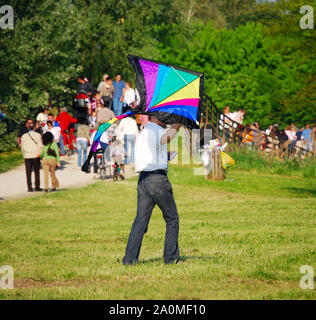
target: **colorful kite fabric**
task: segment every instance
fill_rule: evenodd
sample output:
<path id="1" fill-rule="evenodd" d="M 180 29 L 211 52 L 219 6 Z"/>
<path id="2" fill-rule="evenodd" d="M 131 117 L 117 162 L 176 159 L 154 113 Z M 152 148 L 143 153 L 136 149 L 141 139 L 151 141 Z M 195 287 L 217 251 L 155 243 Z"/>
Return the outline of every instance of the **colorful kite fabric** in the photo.
<path id="1" fill-rule="evenodd" d="M 112 119 L 107 122 L 100 125 L 95 135 L 89 154 L 86 161 L 85 162 L 82 166 L 81 170 L 87 173 L 89 172 L 89 168 L 90 162 L 93 156 L 100 147 L 100 141 L 101 137 L 111 125 L 117 121 L 129 116 L 133 115 L 134 113 L 130 111 L 129 111 L 125 113 Z"/>
<path id="2" fill-rule="evenodd" d="M 128 55 L 128 60 L 136 72 L 136 87 L 140 96 L 140 105 L 133 110 L 134 113 L 141 113 L 150 114 L 155 113 L 155 116 L 163 123 L 168 124 L 181 123 L 190 129 L 199 127 L 202 103 L 201 98 L 204 87 L 204 75 L 200 73 L 147 59 L 138 57 L 133 55 Z"/>
<path id="3" fill-rule="evenodd" d="M 140 97 L 140 101 L 139 105 L 130 111 L 115 118 L 101 125 L 98 129 L 93 142 L 87 159 L 82 167 L 82 171 L 89 172 L 89 164 L 99 145 L 100 139 L 103 133 L 115 122 L 133 114 L 151 114 L 156 116 L 162 123 L 169 124 L 180 123 L 190 129 L 199 128 L 199 123 L 201 116 L 202 103 L 201 98 L 203 92 L 204 82 L 204 74 L 154 61 L 132 55 L 128 55 L 128 60 L 136 72 L 136 87 Z"/>

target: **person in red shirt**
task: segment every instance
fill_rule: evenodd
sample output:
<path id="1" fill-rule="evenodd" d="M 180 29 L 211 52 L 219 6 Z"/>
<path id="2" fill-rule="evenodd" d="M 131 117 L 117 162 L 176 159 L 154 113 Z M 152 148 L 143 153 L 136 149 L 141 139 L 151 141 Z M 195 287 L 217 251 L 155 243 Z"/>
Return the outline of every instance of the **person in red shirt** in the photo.
<path id="1" fill-rule="evenodd" d="M 74 124 L 78 122 L 78 120 L 74 118 L 73 119 L 69 113 L 67 113 L 67 108 L 63 106 L 60 110 L 60 114 L 56 117 L 56 120 L 59 124 L 61 128 L 61 133 L 63 137 L 64 141 L 64 145 L 68 146 L 70 150 L 74 150 L 74 144 L 71 142 L 76 142 L 76 139 L 73 133 L 74 133 L 74 128 L 69 128 L 70 124 Z M 69 136 L 68 133 L 68 129 L 69 131 Z"/>

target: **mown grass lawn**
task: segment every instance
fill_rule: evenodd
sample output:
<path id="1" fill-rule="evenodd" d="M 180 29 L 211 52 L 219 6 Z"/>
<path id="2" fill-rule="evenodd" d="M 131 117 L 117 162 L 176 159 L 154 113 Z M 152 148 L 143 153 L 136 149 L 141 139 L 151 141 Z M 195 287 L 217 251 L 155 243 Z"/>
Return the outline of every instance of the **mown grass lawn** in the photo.
<path id="1" fill-rule="evenodd" d="M 2 173 L 10 170 L 14 168 L 23 163 L 23 158 L 20 149 L 16 148 L 6 152 L 4 152 L 0 153 L 0 173 Z"/>
<path id="2" fill-rule="evenodd" d="M 180 217 L 180 227 L 179 244 L 185 263 L 178 265 L 164 266 L 162 257 L 165 226 L 159 209 L 155 209 L 144 239 L 139 265 L 124 267 L 121 262 L 132 222 L 136 212 L 136 179 L 120 182 L 99 182 L 82 189 L 70 190 L 0 204 L 0 265 L 10 265 L 14 268 L 15 290 L 0 290 L 0 299 L 316 299 L 316 290 L 302 290 L 299 285 L 300 277 L 299 269 L 303 265 L 312 265 L 316 271 L 316 179 L 280 176 L 236 170 L 232 170 L 228 177 L 235 180 L 219 182 L 205 181 L 203 176 L 193 176 L 191 167 L 171 166 L 169 177 L 172 183 Z"/>

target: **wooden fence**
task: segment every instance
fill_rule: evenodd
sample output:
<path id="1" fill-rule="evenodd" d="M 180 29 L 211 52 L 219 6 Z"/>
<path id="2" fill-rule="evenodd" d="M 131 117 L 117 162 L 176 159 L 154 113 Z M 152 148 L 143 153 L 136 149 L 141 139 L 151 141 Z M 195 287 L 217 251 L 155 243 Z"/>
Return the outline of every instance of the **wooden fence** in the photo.
<path id="1" fill-rule="evenodd" d="M 253 128 L 250 129 L 238 123 L 221 112 L 209 96 L 204 93 L 203 100 L 203 112 L 201 122 L 203 128 L 208 128 L 212 129 L 213 138 L 220 138 L 224 144 L 226 142 L 232 142 L 237 144 L 241 147 L 247 147 L 261 152 L 267 154 L 281 158 L 286 158 L 291 159 L 298 158 L 300 161 L 306 157 L 315 156 L 315 152 L 308 150 L 302 141 L 296 141 L 282 139 L 282 137 L 272 134 L 267 135 L 264 131 L 257 130 Z"/>

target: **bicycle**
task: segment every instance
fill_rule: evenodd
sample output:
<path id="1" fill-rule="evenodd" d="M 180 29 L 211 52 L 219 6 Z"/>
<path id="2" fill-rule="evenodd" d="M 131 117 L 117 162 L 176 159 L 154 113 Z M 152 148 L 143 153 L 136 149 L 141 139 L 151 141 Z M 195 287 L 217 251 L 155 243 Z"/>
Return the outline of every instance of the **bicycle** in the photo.
<path id="1" fill-rule="evenodd" d="M 97 174 L 98 174 L 100 179 L 103 180 L 112 176 L 112 166 L 106 160 L 104 155 L 104 151 L 101 149 L 96 152 L 97 170 Z M 108 171 L 108 176 L 107 174 Z"/>
<path id="2" fill-rule="evenodd" d="M 74 135 L 75 128 L 74 127 L 70 127 L 70 128 L 66 130 L 62 133 L 64 140 L 64 145 L 67 157 L 70 157 L 74 152 L 74 144 L 76 143 L 76 139 Z"/>

